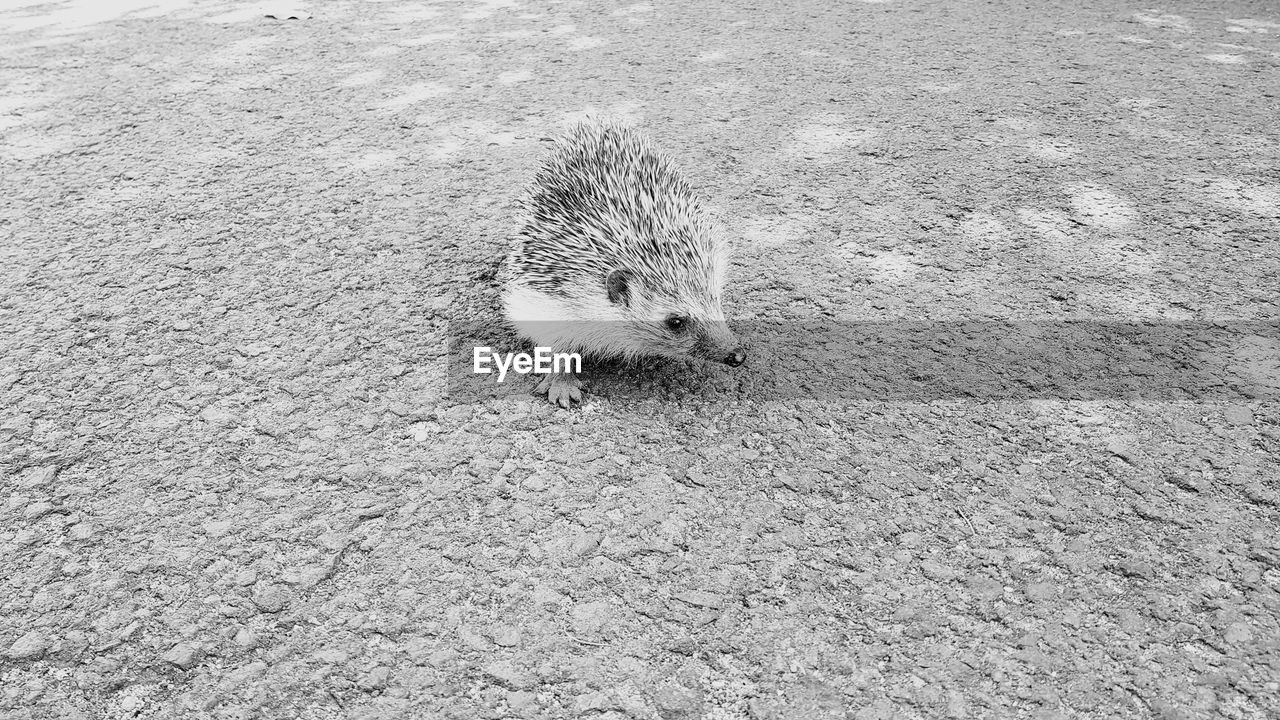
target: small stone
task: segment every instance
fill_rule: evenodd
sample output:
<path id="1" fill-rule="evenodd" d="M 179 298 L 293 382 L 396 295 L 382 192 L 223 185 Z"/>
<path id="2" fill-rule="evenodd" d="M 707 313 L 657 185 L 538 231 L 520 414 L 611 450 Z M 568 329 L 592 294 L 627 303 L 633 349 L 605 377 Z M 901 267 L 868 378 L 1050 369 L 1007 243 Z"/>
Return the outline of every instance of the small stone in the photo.
<path id="1" fill-rule="evenodd" d="M 1173 702 L 1162 698 L 1157 698 L 1151 701 L 1150 706 L 1154 717 L 1160 720 L 1190 720 L 1196 716 L 1187 708 L 1181 707 Z"/>
<path id="2" fill-rule="evenodd" d="M 54 511 L 55 507 L 52 503 L 45 501 L 41 501 L 32 503 L 25 508 L 23 512 L 24 518 L 28 520 L 37 519 L 49 514 Z"/>
<path id="3" fill-rule="evenodd" d="M 73 540 L 86 540 L 94 535 L 94 527 L 92 523 L 88 522 L 81 522 L 69 527 L 68 536 Z"/>
<path id="4" fill-rule="evenodd" d="M 921 563 L 921 571 L 929 579 L 939 582 L 948 582 L 955 579 L 957 575 L 956 571 L 940 563 L 930 560 Z"/>
<path id="5" fill-rule="evenodd" d="M 318 651 L 312 654 L 312 659 L 329 664 L 345 664 L 350 658 L 350 654 L 338 648 L 331 648 Z"/>
<path id="6" fill-rule="evenodd" d="M 62 658 L 75 658 L 79 656 L 87 650 L 89 646 L 89 636 L 85 633 L 77 630 L 73 630 L 66 633 L 62 639 L 60 646 L 56 651 Z"/>
<path id="7" fill-rule="evenodd" d="M 224 409 L 214 406 L 210 406 L 201 411 L 199 414 L 200 419 L 211 425 L 219 427 L 225 427 L 234 424 L 237 420 L 236 415 Z"/>
<path id="8" fill-rule="evenodd" d="M 724 608 L 724 599 L 719 595 L 705 591 L 695 590 L 692 590 L 674 594 L 674 598 L 690 605 L 718 610 Z"/>
<path id="9" fill-rule="evenodd" d="M 426 659 L 426 663 L 432 667 L 439 668 L 448 664 L 457 658 L 460 654 L 452 648 L 444 648 L 431 653 Z"/>
<path id="10" fill-rule="evenodd" d="M 519 644 L 521 635 L 518 628 L 511 626 L 500 626 L 494 630 L 493 637 L 494 644 L 504 647 L 513 647 Z"/>
<path id="11" fill-rule="evenodd" d="M 573 560 L 583 558 L 595 552 L 599 547 L 602 541 L 602 536 L 598 533 L 584 533 L 575 539 L 567 550 L 565 560 Z"/>
<path id="12" fill-rule="evenodd" d="M 454 421 L 464 421 L 470 419 L 473 413 L 472 408 L 464 404 L 459 404 L 450 408 L 439 414 L 443 418 Z"/>
<path id="13" fill-rule="evenodd" d="M 58 469 L 56 466 L 40 466 L 29 469 L 25 477 L 21 483 L 22 487 L 37 487 L 49 484 L 55 479 Z"/>
<path id="14" fill-rule="evenodd" d="M 509 708 L 516 711 L 520 711 L 532 708 L 536 701 L 536 694 L 528 691 L 511 691 L 507 693 L 506 701 Z"/>
<path id="15" fill-rule="evenodd" d="M 574 716 L 597 715 L 614 708 L 615 704 L 611 700 L 608 694 L 602 691 L 597 691 L 580 695 L 575 699 L 572 711 Z"/>
<path id="16" fill-rule="evenodd" d="M 203 524 L 203 528 L 206 534 L 212 537 L 220 537 L 226 534 L 233 526 L 233 521 L 215 521 Z"/>
<path id="17" fill-rule="evenodd" d="M 177 320 L 172 323 L 172 328 L 176 331 L 184 332 L 189 330 L 192 328 L 192 324 L 186 320 Z"/>
<path id="18" fill-rule="evenodd" d="M 166 356 L 155 354 L 145 356 L 142 360 L 142 364 L 145 366 L 152 367 L 164 364 L 167 360 Z"/>
<path id="19" fill-rule="evenodd" d="M 391 675 L 391 669 L 385 666 L 378 666 L 361 677 L 357 683 L 360 688 L 366 690 L 377 690 L 385 688 L 389 682 Z"/>
<path id="20" fill-rule="evenodd" d="M 1224 409 L 1223 414 L 1228 425 L 1235 426 L 1246 426 L 1253 425 L 1254 421 L 1254 417 L 1252 412 L 1249 407 L 1241 405 L 1231 405 Z"/>
<path id="21" fill-rule="evenodd" d="M 576 605 L 572 610 L 572 621 L 575 631 L 586 634 L 594 633 L 608 625 L 612 617 L 612 607 L 606 602 L 598 601 Z"/>
<path id="22" fill-rule="evenodd" d="M 329 577 L 332 571 L 327 565 L 307 565 L 298 567 L 285 569 L 281 574 L 281 579 L 286 583 L 299 586 L 306 589 L 312 588 Z"/>
<path id="23" fill-rule="evenodd" d="M 1110 453 L 1123 460 L 1130 465 L 1138 465 L 1139 461 L 1137 453 L 1126 440 L 1113 437 L 1107 441 L 1107 449 Z"/>
<path id="24" fill-rule="evenodd" d="M 975 595 L 984 600 L 994 601 L 1002 598 L 1004 593 L 1004 588 L 1002 584 L 992 578 L 983 576 L 977 576 L 970 579 L 967 584 L 969 590 Z"/>
<path id="25" fill-rule="evenodd" d="M 256 633 L 248 628 L 240 628 L 234 636 L 234 642 L 241 647 L 252 648 L 258 644 L 258 637 Z"/>
<path id="26" fill-rule="evenodd" d="M 682 483 L 693 487 L 705 487 L 711 482 L 711 478 L 700 468 L 691 466 L 686 469 Z"/>
<path id="27" fill-rule="evenodd" d="M 1151 578 L 1154 574 L 1154 568 L 1147 562 L 1138 560 L 1126 559 L 1112 564 L 1113 569 L 1123 575 L 1130 577 L 1145 578 Z"/>
<path id="28" fill-rule="evenodd" d="M 662 718 L 695 718 L 701 716 L 702 706 L 701 696 L 698 691 L 672 683 L 666 683 L 655 693 L 654 702 Z"/>
<path id="29" fill-rule="evenodd" d="M 38 630 L 31 630 L 15 640 L 5 653 L 11 660 L 32 660 L 37 659 L 43 655 L 50 645 L 50 639 Z"/>
<path id="30" fill-rule="evenodd" d="M 524 488 L 534 492 L 541 492 L 546 490 L 549 486 L 549 477 L 544 473 L 539 472 L 531 475 L 520 485 Z"/>
<path id="31" fill-rule="evenodd" d="M 248 685 L 260 679 L 263 673 L 268 667 L 267 663 L 260 661 L 256 661 L 243 666 L 230 672 L 227 676 L 227 682 L 231 687 Z"/>
<path id="32" fill-rule="evenodd" d="M 1057 588 L 1053 583 L 1045 582 L 1040 582 L 1036 583 L 1032 583 L 1028 585 L 1025 592 L 1028 599 L 1035 600 L 1049 600 L 1055 597 L 1057 593 Z"/>
<path id="33" fill-rule="evenodd" d="M 813 492 L 820 482 L 820 477 L 815 472 L 803 470 L 775 470 L 774 475 L 774 487 L 783 487 L 800 494 L 809 494 Z"/>
<path id="34" fill-rule="evenodd" d="M 286 586 L 275 584 L 261 588 L 254 595 L 251 601 L 264 613 L 276 613 L 281 611 L 287 606 L 291 599 L 291 593 Z"/>
<path id="35" fill-rule="evenodd" d="M 180 668 L 185 670 L 189 669 L 195 665 L 203 655 L 203 649 L 196 645 L 185 643 L 178 643 L 162 656 L 163 660 Z"/>
<path id="36" fill-rule="evenodd" d="M 410 427 L 411 435 L 414 441 L 419 443 L 427 441 L 433 433 L 426 423 L 416 423 Z"/>
<path id="37" fill-rule="evenodd" d="M 489 640 L 478 632 L 471 626 L 463 625 L 458 628 L 457 633 L 460 639 L 468 646 L 476 650 L 483 652 L 488 652 L 492 650 L 492 646 Z"/>
<path id="38" fill-rule="evenodd" d="M 1249 643 L 1253 638 L 1252 632 L 1248 624 L 1241 622 L 1233 622 L 1225 630 L 1224 637 L 1227 642 L 1238 645 Z"/>
<path id="39" fill-rule="evenodd" d="M 528 686 L 528 679 L 526 675 L 515 668 L 513 664 L 507 661 L 497 661 L 485 666 L 484 673 L 501 684 L 514 689 L 520 689 Z"/>

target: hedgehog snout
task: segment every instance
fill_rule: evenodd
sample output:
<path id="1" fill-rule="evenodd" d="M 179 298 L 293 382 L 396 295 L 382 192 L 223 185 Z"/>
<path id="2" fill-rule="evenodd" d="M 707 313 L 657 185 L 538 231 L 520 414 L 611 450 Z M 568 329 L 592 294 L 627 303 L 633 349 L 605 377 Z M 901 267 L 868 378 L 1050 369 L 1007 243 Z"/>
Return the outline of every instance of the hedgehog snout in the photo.
<path id="1" fill-rule="evenodd" d="M 746 349 L 740 344 L 738 339 L 721 318 L 708 322 L 705 326 L 702 352 L 698 354 L 708 361 L 718 361 L 733 367 L 737 367 L 743 364 L 747 358 Z"/>

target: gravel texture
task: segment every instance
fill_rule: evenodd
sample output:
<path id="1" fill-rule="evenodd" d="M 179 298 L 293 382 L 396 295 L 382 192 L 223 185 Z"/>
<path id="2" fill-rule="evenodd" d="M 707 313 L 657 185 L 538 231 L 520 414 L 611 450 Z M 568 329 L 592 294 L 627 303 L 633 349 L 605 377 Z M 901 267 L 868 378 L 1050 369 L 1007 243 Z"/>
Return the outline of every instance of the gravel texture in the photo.
<path id="1" fill-rule="evenodd" d="M 1269 2 L 1040 4 L 987 2 L 328 2 L 297 6 L 208 2 L 120 5 L 82 0 L 0 11 L 0 561 L 0 716 L 7 718 L 1272 718 L 1280 716 L 1280 411 L 1274 394 L 1212 395 L 1181 401 L 948 398 L 827 402 L 817 395 L 753 399 L 746 368 L 601 369 L 583 408 L 561 412 L 524 393 L 479 400 L 446 392 L 450 322 L 492 316 L 491 267 L 519 222 L 515 202 L 556 130 L 593 111 L 639 124 L 679 161 L 738 247 L 726 310 L 744 328 L 775 319 L 1276 320 L 1280 290 L 1280 10 Z M 1249 338 L 1256 377 L 1280 378 L 1280 339 Z"/>

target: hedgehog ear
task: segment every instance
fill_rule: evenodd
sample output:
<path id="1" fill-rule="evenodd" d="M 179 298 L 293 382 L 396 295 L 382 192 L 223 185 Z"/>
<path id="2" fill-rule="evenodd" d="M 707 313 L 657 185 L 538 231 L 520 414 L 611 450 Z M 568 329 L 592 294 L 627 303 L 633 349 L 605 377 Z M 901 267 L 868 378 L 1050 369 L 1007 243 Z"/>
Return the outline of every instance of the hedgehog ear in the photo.
<path id="1" fill-rule="evenodd" d="M 624 269 L 615 269 L 608 275 L 605 282 L 608 298 L 612 304 L 619 304 L 629 307 L 631 302 L 630 289 L 634 275 L 631 271 Z"/>

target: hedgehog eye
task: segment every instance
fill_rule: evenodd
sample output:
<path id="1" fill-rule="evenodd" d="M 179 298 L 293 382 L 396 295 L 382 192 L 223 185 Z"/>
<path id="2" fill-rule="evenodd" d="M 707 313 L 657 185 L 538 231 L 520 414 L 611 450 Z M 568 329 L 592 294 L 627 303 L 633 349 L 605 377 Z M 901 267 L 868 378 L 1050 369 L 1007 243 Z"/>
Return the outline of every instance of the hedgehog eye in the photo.
<path id="1" fill-rule="evenodd" d="M 675 315 L 666 318 L 665 323 L 666 327 L 673 332 L 678 333 L 684 331 L 688 324 L 688 319 L 684 317 Z"/>

